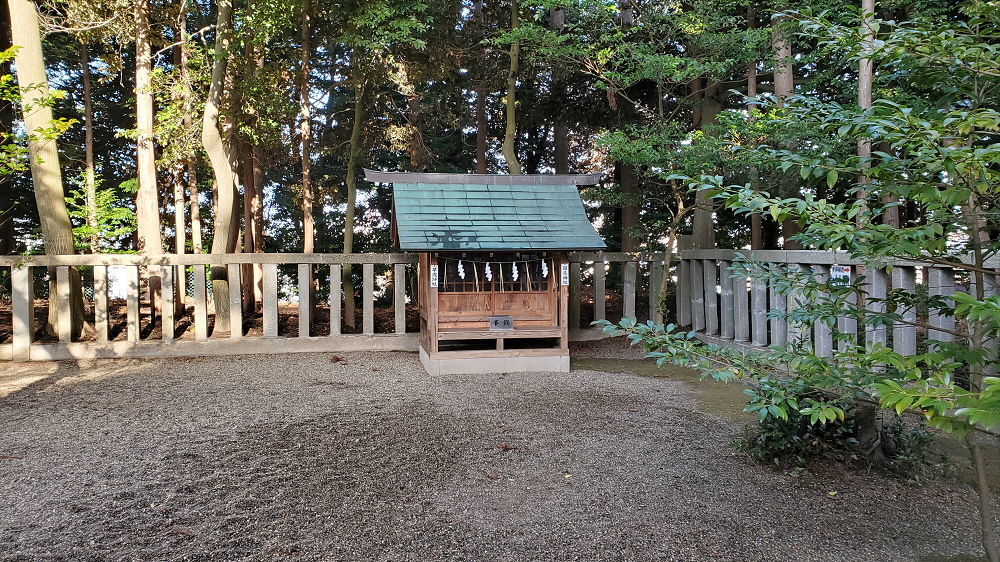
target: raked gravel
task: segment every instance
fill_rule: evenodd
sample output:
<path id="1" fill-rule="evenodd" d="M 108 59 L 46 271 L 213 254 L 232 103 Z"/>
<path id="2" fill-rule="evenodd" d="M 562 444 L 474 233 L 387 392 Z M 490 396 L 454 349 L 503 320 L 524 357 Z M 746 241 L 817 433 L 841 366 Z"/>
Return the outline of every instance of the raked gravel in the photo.
<path id="1" fill-rule="evenodd" d="M 874 474 L 851 472 L 796 477 L 751 463 L 730 446 L 739 425 L 698 411 L 689 386 L 669 379 L 592 372 L 427 376 L 412 353 L 358 353 L 251 356 L 178 360 L 106 360 L 6 366 L 0 372 L 0 560 L 876 560 L 902 560 L 979 555 L 973 494 L 967 486 L 937 482 L 918 487 Z"/>

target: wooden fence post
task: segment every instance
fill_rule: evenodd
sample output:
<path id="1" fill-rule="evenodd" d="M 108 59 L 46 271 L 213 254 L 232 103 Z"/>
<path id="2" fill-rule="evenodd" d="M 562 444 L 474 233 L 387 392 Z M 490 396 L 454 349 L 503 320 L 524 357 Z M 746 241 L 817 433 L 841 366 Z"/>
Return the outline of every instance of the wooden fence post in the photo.
<path id="1" fill-rule="evenodd" d="M 751 292 L 750 296 L 751 304 L 751 314 L 752 342 L 754 346 L 764 347 L 768 345 L 768 330 L 767 317 L 768 305 L 767 301 L 768 289 L 766 280 L 761 279 L 757 277 L 751 277 Z"/>
<path id="2" fill-rule="evenodd" d="M 633 261 L 629 261 L 624 264 L 624 289 L 623 317 L 628 318 L 636 318 L 636 288 L 637 262 Z"/>
<path id="3" fill-rule="evenodd" d="M 914 307 L 909 307 L 897 311 L 902 317 L 903 323 L 897 322 L 893 327 L 893 350 L 903 355 L 914 355 L 917 349 L 916 340 L 916 328 L 912 323 L 916 323 L 916 311 Z M 914 267 L 896 266 L 892 272 L 892 289 L 899 289 L 911 295 L 915 290 L 915 271 Z"/>
<path id="4" fill-rule="evenodd" d="M 95 336 L 97 342 L 108 342 L 109 334 L 108 295 L 108 281 L 107 266 L 97 265 L 93 269 L 94 283 L 93 281 L 94 294 Z"/>
<path id="5" fill-rule="evenodd" d="M 719 265 L 719 275 L 721 290 L 720 300 L 721 302 L 721 329 L 720 334 L 723 339 L 734 339 L 735 335 L 735 305 L 734 282 L 731 270 L 731 261 L 725 260 L 720 260 Z"/>
<path id="6" fill-rule="evenodd" d="M 343 275 L 341 264 L 332 264 L 330 267 L 330 293 L 329 297 L 330 317 L 330 336 L 341 335 L 342 280 Z"/>
<path id="7" fill-rule="evenodd" d="M 788 330 L 786 317 L 773 317 L 769 319 L 770 331 L 770 341 L 771 345 L 783 346 L 787 344 L 787 338 Z M 779 315 L 785 315 L 787 312 L 787 295 L 780 292 L 777 287 L 772 284 L 770 287 L 769 296 L 770 301 L 769 310 Z M 772 272 L 776 269 L 782 267 L 782 264 L 770 263 L 768 267 Z"/>
<path id="8" fill-rule="evenodd" d="M 955 275 L 953 270 L 942 268 L 934 267 L 929 270 L 926 282 L 929 296 L 948 297 L 954 293 Z M 955 330 L 955 321 L 954 316 L 943 314 L 938 310 L 931 309 L 928 315 L 928 322 L 934 329 L 928 330 L 928 339 L 944 342 L 949 342 L 953 340 L 953 336 L 950 332 Z M 947 298 L 947 302 L 951 303 L 951 299 Z"/>
<path id="9" fill-rule="evenodd" d="M 367 263 L 363 265 L 363 334 L 374 334 L 374 314 L 373 310 L 374 300 L 374 264 Z"/>
<path id="10" fill-rule="evenodd" d="M 394 309 L 394 313 L 395 333 L 400 334 L 406 333 L 406 298 L 405 291 L 406 287 L 405 264 L 394 264 L 393 269 L 394 297 L 393 303 Z"/>
<path id="11" fill-rule="evenodd" d="M 34 286 L 31 267 L 27 265 L 11 267 L 12 297 L 12 317 L 13 321 L 12 330 L 12 360 L 17 361 L 28 361 L 30 357 L 30 349 L 35 330 L 34 313 Z"/>
<path id="12" fill-rule="evenodd" d="M 307 263 L 299 263 L 298 266 L 298 337 L 309 337 L 310 335 L 312 304 L 311 300 L 312 288 L 312 265 Z"/>
<path id="13" fill-rule="evenodd" d="M 263 325 L 264 337 L 274 338 L 278 336 L 279 332 L 278 325 L 279 318 L 278 305 L 277 264 L 270 264 L 263 264 Z"/>
<path id="14" fill-rule="evenodd" d="M 50 295 L 49 304 L 50 307 L 57 306 L 57 335 L 60 343 L 70 343 L 72 340 L 71 283 L 70 278 L 71 272 L 69 267 L 65 266 L 58 266 L 55 268 L 56 278 L 56 295 Z"/>
<path id="15" fill-rule="evenodd" d="M 176 296 L 175 285 L 175 275 L 177 268 L 173 266 L 160 266 L 161 277 L 161 292 L 163 303 L 160 320 L 161 320 L 161 340 L 168 341 L 174 339 L 175 333 L 175 314 L 177 310 L 175 303 Z"/>
<path id="16" fill-rule="evenodd" d="M 241 264 L 235 264 L 227 264 L 227 270 L 229 282 L 229 304 L 230 323 L 229 330 L 231 339 L 242 339 L 243 335 L 243 290 L 250 292 L 249 287 L 244 287 L 244 277 Z"/>
<path id="17" fill-rule="evenodd" d="M 705 311 L 703 262 L 699 259 L 693 259 L 688 261 L 690 262 L 689 272 L 690 282 L 691 326 L 694 331 L 703 331 L 705 328 Z"/>
<path id="18" fill-rule="evenodd" d="M 690 260 L 681 258 L 677 265 L 677 281 L 676 294 L 677 320 L 680 327 L 687 327 L 691 326 L 692 317 L 691 304 L 691 283 Z"/>
<path id="19" fill-rule="evenodd" d="M 704 278 L 705 326 L 705 331 L 706 335 L 714 336 L 719 334 L 719 325 L 718 294 L 717 290 L 718 282 L 718 272 L 715 260 L 702 260 L 703 264 L 702 269 Z"/>
<path id="20" fill-rule="evenodd" d="M 606 320 L 606 266 L 604 261 L 596 261 L 594 264 L 594 285 L 595 297 L 594 320 Z"/>
<path id="21" fill-rule="evenodd" d="M 657 324 L 664 324 L 663 313 L 661 307 L 661 296 L 660 292 L 664 270 L 664 266 L 662 262 L 649 261 L 648 288 L 649 319 Z"/>
<path id="22" fill-rule="evenodd" d="M 194 305 L 193 309 L 194 319 L 194 330 L 196 340 L 202 341 L 208 339 L 207 300 L 207 284 L 206 265 L 202 264 L 193 265 L 194 299 Z"/>
<path id="23" fill-rule="evenodd" d="M 888 278 L 884 269 L 871 269 L 867 273 L 868 288 L 865 301 L 865 308 L 875 314 L 880 314 L 886 312 L 886 305 L 885 300 L 888 293 Z M 876 344 L 886 345 L 888 341 L 886 326 L 877 326 L 865 325 L 865 346 L 870 351 Z"/>
<path id="24" fill-rule="evenodd" d="M 734 340 L 738 342 L 749 342 L 751 335 L 751 323 L 749 297 L 750 295 L 746 276 L 741 275 L 734 278 L 731 277 L 733 296 L 733 302 Z"/>
<path id="25" fill-rule="evenodd" d="M 138 342 L 140 338 L 140 284 L 139 267 L 135 266 L 125 266 L 126 273 L 126 277 L 128 281 L 127 304 L 127 340 L 130 342 Z M 156 304 L 150 301 L 151 313 L 151 321 L 153 317 L 152 312 Z"/>
<path id="26" fill-rule="evenodd" d="M 833 350 L 833 336 L 831 327 L 825 321 L 816 321 L 814 325 L 814 346 L 815 354 L 820 357 L 831 357 Z M 829 282 L 830 277 L 830 268 L 826 265 L 814 265 L 813 267 L 817 280 L 821 283 Z"/>

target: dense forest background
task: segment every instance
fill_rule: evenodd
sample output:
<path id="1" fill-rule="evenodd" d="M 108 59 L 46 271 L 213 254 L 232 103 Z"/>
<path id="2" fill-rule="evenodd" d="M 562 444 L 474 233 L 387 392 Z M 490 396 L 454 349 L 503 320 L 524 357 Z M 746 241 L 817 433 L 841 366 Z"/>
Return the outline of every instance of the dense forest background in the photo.
<path id="1" fill-rule="evenodd" d="M 862 7 L 853 2 L 818 0 L 812 2 L 588 0 L 561 2 L 392 0 L 320 3 L 309 0 L 136 1 L 16 0 L 9 4 L 36 6 L 54 117 L 60 125 L 58 156 L 77 251 L 370 252 L 389 250 L 389 192 L 361 180 L 361 167 L 399 171 L 506 173 L 598 172 L 606 181 L 584 192 L 592 217 L 613 250 L 661 249 L 672 234 L 695 233 L 696 246 L 777 247 L 797 226 L 735 216 L 707 199 L 688 191 L 675 174 L 718 174 L 728 183 L 754 182 L 791 195 L 809 192 L 834 200 L 849 197 L 847 184 L 755 166 L 730 155 L 723 145 L 746 143 L 800 146 L 810 131 L 768 126 L 767 112 L 754 111 L 746 96 L 811 96 L 848 105 L 859 104 L 859 64 L 799 31 L 802 10 L 862 29 Z M 6 140 L 9 174 L 2 174 L 0 252 L 41 252 L 44 243 L 31 175 L 16 147 L 25 137 L 17 102 L 8 100 L 0 112 L 0 131 Z M 960 3 L 886 1 L 874 8 L 881 20 L 957 18 Z M 876 97 L 913 97 L 899 76 L 889 72 L 874 75 Z M 11 25 L 31 25 L 6 12 L 1 41 L 12 46 Z M 10 57 L 5 58 L 4 79 L 12 82 Z M 204 134 L 216 130 L 218 143 Z M 857 149 L 848 138 L 844 151 Z"/>

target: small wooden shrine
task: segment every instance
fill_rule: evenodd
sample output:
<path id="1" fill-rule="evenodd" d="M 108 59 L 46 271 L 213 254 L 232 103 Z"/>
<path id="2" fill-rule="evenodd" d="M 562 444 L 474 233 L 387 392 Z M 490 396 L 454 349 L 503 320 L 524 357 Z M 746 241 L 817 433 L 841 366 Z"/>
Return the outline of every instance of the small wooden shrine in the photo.
<path id="1" fill-rule="evenodd" d="M 587 216 L 576 186 L 598 184 L 599 175 L 506 175 L 399 173 L 365 170 L 367 181 L 393 185 L 392 240 L 402 251 L 419 253 L 418 294 L 420 317 L 420 359 L 430 374 L 536 371 L 569 371 L 567 307 L 569 278 L 567 252 L 577 250 L 600 250 L 606 247 Z"/>

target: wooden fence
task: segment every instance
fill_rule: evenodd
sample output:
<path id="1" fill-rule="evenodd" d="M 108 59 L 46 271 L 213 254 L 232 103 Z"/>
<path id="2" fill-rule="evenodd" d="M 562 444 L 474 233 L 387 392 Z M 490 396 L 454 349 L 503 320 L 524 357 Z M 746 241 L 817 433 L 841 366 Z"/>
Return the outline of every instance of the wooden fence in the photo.
<path id="1" fill-rule="evenodd" d="M 0 359 L 20 361 L 123 357 L 191 356 L 254 353 L 315 352 L 366 350 L 416 351 L 418 334 L 407 331 L 407 303 L 416 304 L 415 283 L 405 283 L 418 262 L 416 254 L 262 254 L 214 254 L 13 256 L 0 257 L 0 273 L 10 274 L 10 336 L 0 336 Z M 581 320 L 581 295 L 587 294 L 594 320 L 608 317 L 606 302 L 621 303 L 612 319 L 635 316 L 640 287 L 654 287 L 649 296 L 651 318 L 658 318 L 658 292 L 662 267 L 633 254 L 593 252 L 571 253 L 571 288 L 570 325 L 576 340 L 600 337 L 600 331 L 587 328 L 589 318 Z M 345 266 L 360 270 L 361 321 L 356 333 L 344 333 L 345 296 L 341 280 Z M 74 337 L 69 309 L 73 269 L 86 271 L 85 293 L 94 295 L 85 302 L 88 330 L 80 337 Z M 223 267 L 228 274 L 231 323 L 240 329 L 232 330 L 214 321 L 210 269 Z M 324 306 L 314 307 L 280 301 L 280 282 L 295 278 L 290 294 L 307 294 L 311 291 L 329 295 Z M 60 307 L 54 336 L 43 336 L 38 324 L 44 320 L 42 307 Z M 128 282 L 122 303 L 109 296 L 109 271 Z M 391 321 L 376 322 L 376 297 L 392 311 Z M 148 278 L 159 277 L 162 288 L 151 307 Z M 55 289 L 42 300 L 36 297 L 45 290 L 36 284 L 50 275 Z M 329 314 L 328 329 L 317 330 L 315 312 Z M 612 271 L 620 282 L 611 292 L 606 285 L 606 273 Z M 245 307 L 250 294 L 260 306 Z M 190 297 L 185 297 L 187 282 L 194 286 Z M 116 317 L 113 311 L 124 308 L 124 314 Z M 298 318 L 289 328 L 290 315 Z"/>
<path id="2" fill-rule="evenodd" d="M 811 274 L 818 280 L 829 279 L 831 265 L 850 265 L 853 275 L 864 274 L 868 308 L 875 312 L 884 312 L 884 300 L 890 290 L 898 289 L 911 294 L 924 289 L 929 296 L 947 297 L 969 283 L 962 273 L 945 266 L 907 262 L 894 264 L 890 271 L 883 269 L 861 270 L 862 264 L 842 252 L 800 250 L 759 251 L 713 250 L 684 250 L 678 265 L 676 309 L 678 324 L 692 329 L 706 339 L 720 343 L 756 346 L 782 345 L 799 336 L 796 325 L 790 325 L 785 319 L 769 317 L 769 311 L 791 311 L 797 301 L 794 294 L 782 294 L 765 279 L 733 277 L 732 263 L 742 255 L 773 267 L 780 267 Z M 918 342 L 928 339 L 951 341 L 955 325 L 954 317 L 931 311 L 919 319 L 916 306 L 898 310 L 903 319 L 892 326 L 868 327 L 859 335 L 856 320 L 844 317 L 837 319 L 836 331 L 855 336 L 859 342 L 880 343 L 890 346 L 897 352 L 908 355 L 918 353 Z M 817 356 L 830 356 L 835 348 L 833 330 L 825 324 L 817 323 L 809 335 Z M 996 276 L 990 276 L 985 287 L 987 294 L 997 294 Z M 917 329 L 918 320 L 929 327 L 925 332 Z"/>

